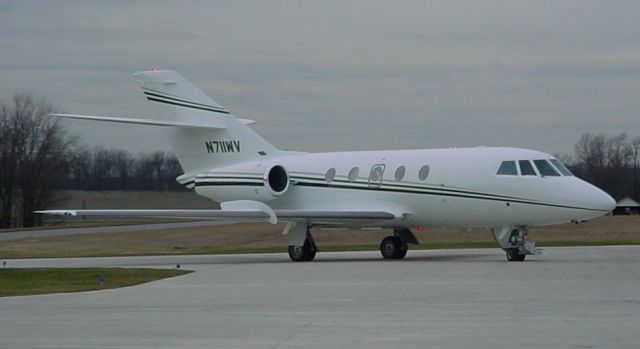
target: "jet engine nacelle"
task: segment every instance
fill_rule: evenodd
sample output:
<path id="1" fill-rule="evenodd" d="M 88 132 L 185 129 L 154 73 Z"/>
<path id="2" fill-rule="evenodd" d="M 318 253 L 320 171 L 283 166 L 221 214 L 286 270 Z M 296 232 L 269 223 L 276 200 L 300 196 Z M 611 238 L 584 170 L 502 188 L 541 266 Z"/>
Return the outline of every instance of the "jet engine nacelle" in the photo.
<path id="1" fill-rule="evenodd" d="M 289 188 L 290 184 L 289 176 L 287 170 L 283 166 L 279 165 L 272 165 L 265 171 L 264 176 L 264 185 L 266 190 L 268 194 L 275 198 L 279 197 L 285 193 L 286 193 Z"/>
<path id="2" fill-rule="evenodd" d="M 266 202 L 274 200 L 285 194 L 290 189 L 290 178 L 288 172 L 283 165 L 275 164 L 266 165 L 258 163 L 241 166 L 229 167 L 208 172 L 197 176 L 195 180 L 195 188 L 197 193 L 219 202 L 238 200 L 253 200 L 262 202 Z"/>

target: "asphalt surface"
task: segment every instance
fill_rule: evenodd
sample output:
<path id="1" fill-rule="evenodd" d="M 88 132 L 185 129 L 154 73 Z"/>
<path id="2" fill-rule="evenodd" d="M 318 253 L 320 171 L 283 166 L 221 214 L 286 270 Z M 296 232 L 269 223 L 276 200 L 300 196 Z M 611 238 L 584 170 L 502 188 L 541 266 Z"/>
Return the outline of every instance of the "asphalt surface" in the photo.
<path id="1" fill-rule="evenodd" d="M 108 226 L 75 228 L 62 228 L 35 230 L 25 230 L 0 233 L 0 241 L 12 241 L 29 238 L 37 238 L 48 237 L 83 234 L 106 233 L 116 233 L 164 229 L 191 227 L 196 227 L 212 225 L 221 225 L 220 221 L 194 221 L 190 222 L 162 223 L 139 224 L 135 225 Z"/>
<path id="2" fill-rule="evenodd" d="M 197 271 L 187 275 L 127 288 L 82 293 L 0 298 L 0 348 L 418 348 L 640 348 L 640 246 L 548 248 L 545 255 L 533 257 L 524 262 L 506 262 L 503 253 L 496 249 L 423 251 L 411 251 L 404 261 L 383 261 L 376 252 L 319 253 L 315 262 L 293 263 L 283 254 L 8 260 L 8 267 L 149 266 L 171 268 L 180 263 L 183 268 Z"/>

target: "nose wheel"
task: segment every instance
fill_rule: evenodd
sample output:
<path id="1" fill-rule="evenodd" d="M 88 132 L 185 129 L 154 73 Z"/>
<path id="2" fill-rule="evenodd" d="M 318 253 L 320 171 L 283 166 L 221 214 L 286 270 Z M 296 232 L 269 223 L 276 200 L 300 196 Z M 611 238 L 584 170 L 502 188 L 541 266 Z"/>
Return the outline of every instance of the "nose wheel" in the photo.
<path id="1" fill-rule="evenodd" d="M 505 251 L 506 257 L 509 262 L 521 262 L 525 260 L 526 255 L 537 255 L 542 254 L 542 249 L 536 247 L 534 242 L 527 239 L 528 230 L 526 226 L 503 226 L 505 227 L 494 228 L 493 233 L 494 237 L 500 248 Z"/>
<path id="2" fill-rule="evenodd" d="M 517 248 L 507 249 L 506 254 L 507 260 L 511 262 L 512 261 L 524 261 L 526 256 L 525 254 L 521 254 Z"/>

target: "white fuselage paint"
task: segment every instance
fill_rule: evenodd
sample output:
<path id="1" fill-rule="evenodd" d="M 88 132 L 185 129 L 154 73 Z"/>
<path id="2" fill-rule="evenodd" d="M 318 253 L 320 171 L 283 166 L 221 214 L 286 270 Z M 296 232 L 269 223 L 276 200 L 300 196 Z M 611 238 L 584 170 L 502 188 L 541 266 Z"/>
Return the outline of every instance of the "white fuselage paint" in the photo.
<path id="1" fill-rule="evenodd" d="M 534 226 L 587 220 L 605 214 L 615 206 L 613 199 L 601 190 L 575 176 L 516 176 L 496 174 L 501 162 L 507 160 L 524 160 L 553 159 L 551 155 L 528 149 L 479 147 L 443 149 L 313 153 L 289 153 L 259 161 L 212 169 L 196 178 L 196 193 L 216 201 L 251 200 L 266 202 L 275 210 L 382 210 L 398 214 L 399 218 L 390 221 L 370 223 L 326 222 L 344 226 L 407 227 L 425 226 L 430 227 L 486 227 L 526 225 Z M 280 165 L 288 171 L 290 183 L 288 190 L 278 197 L 265 186 L 265 173 L 272 165 Z M 374 165 L 384 165 L 383 179 L 379 185 L 369 183 L 370 173 Z M 423 165 L 429 165 L 429 176 L 423 181 L 418 178 L 418 172 Z M 401 180 L 396 180 L 395 173 L 398 166 L 405 166 L 406 172 Z M 352 182 L 347 176 L 354 166 L 359 168 L 358 178 Z M 324 177 L 330 168 L 335 168 L 335 178 L 329 182 Z"/>

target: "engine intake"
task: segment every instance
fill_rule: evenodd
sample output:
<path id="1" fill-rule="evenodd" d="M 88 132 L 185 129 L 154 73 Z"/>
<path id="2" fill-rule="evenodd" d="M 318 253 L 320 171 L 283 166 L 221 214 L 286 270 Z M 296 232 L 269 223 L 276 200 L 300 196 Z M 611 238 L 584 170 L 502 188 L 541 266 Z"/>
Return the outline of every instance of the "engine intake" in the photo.
<path id="1" fill-rule="evenodd" d="M 273 165 L 266 171 L 264 176 L 265 186 L 273 197 L 278 197 L 284 194 L 288 190 L 290 182 L 288 173 L 284 167 L 280 165 Z"/>

